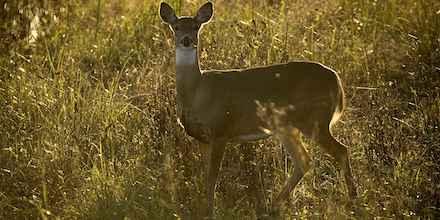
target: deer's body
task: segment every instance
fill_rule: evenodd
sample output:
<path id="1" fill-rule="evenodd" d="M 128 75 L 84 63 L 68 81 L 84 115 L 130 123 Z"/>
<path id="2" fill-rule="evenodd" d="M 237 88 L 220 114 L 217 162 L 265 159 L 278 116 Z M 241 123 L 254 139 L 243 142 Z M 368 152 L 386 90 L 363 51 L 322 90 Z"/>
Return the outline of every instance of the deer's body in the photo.
<path id="1" fill-rule="evenodd" d="M 216 71 L 207 71 L 199 74 L 198 78 L 191 89 L 194 95 L 187 97 L 182 97 L 186 92 L 178 89 L 177 94 L 184 102 L 179 102 L 179 117 L 188 134 L 202 142 L 207 143 L 213 139 L 221 139 L 227 142 L 246 142 L 260 139 L 270 136 L 260 128 L 266 125 L 257 114 L 257 101 L 262 104 L 271 103 L 278 107 L 288 107 L 285 122 L 293 125 L 302 131 L 307 136 L 311 136 L 312 129 L 307 125 L 322 121 L 322 114 L 327 116 L 323 122 L 328 126 L 331 121 L 342 113 L 343 103 L 343 93 L 338 76 L 331 70 L 318 63 L 300 62 L 292 62 L 290 63 L 242 70 Z M 313 114 L 313 110 L 319 108 L 319 114 Z"/>
<path id="2" fill-rule="evenodd" d="M 160 12 L 162 20 L 169 24 L 176 36 L 176 80 L 178 116 L 187 133 L 208 146 L 205 155 L 207 162 L 206 179 L 207 217 L 212 217 L 214 210 L 214 196 L 216 183 L 226 144 L 230 142 L 247 142 L 262 139 L 274 134 L 281 141 L 294 162 L 293 172 L 280 193 L 273 201 L 272 207 L 274 208 L 289 195 L 310 167 L 310 158 L 300 140 L 300 133 L 315 140 L 321 147 L 334 157 L 344 172 L 349 194 L 353 199 L 356 195 L 356 189 L 353 181 L 347 148 L 335 139 L 331 133 L 330 128 L 339 118 L 342 113 L 344 105 L 344 95 L 341 82 L 336 72 L 318 63 L 308 62 L 293 62 L 249 69 L 239 70 L 221 70 L 200 71 L 197 45 L 198 47 L 198 34 L 202 24 L 209 21 L 213 13 L 212 4 L 208 2 L 200 8 L 195 17 L 177 17 L 173 9 L 166 3 L 161 3 Z M 268 131 L 263 120 L 258 115 L 258 103 L 272 104 L 276 107 L 286 109 L 281 118 L 283 128 L 278 131 Z"/>

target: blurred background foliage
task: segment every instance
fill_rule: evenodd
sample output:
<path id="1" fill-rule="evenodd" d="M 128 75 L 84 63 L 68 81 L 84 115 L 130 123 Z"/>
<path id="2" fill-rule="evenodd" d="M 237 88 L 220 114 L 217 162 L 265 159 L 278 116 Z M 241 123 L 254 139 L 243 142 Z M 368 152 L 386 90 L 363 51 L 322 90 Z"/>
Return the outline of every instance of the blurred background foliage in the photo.
<path id="1" fill-rule="evenodd" d="M 187 136 L 177 124 L 175 113 L 174 68 L 174 43 L 171 33 L 158 17 L 159 0 L 74 0 L 66 1 L 44 0 L 1 0 L 0 7 L 0 219 L 70 218 L 95 219 L 193 219 L 199 211 L 203 181 L 203 166 L 197 141 Z M 435 0 L 354 0 L 236 0 L 215 0 L 215 17 L 202 31 L 200 52 L 202 69 L 244 68 L 296 60 L 311 60 L 321 62 L 337 70 L 343 81 L 348 102 L 345 114 L 334 130 L 340 140 L 350 146 L 353 168 L 360 195 L 351 208 L 340 174 L 329 156 L 323 153 L 312 143 L 307 142 L 307 147 L 313 156 L 313 168 L 283 206 L 282 215 L 284 219 L 305 218 L 401 218 L 415 216 L 434 218 L 440 216 L 440 131 L 440 3 Z M 276 140 L 269 139 L 246 145 L 230 145 L 226 154 L 217 190 L 216 211 L 219 219 L 253 219 L 264 210 L 281 187 L 291 168 L 291 162 Z M 169 0 L 179 15 L 193 15 L 204 0 Z"/>

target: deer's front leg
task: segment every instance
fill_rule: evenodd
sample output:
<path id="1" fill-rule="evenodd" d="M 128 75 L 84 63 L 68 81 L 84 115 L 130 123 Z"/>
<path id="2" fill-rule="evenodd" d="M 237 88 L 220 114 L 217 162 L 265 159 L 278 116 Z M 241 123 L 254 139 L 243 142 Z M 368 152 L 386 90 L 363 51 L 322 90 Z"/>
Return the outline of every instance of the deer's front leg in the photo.
<path id="1" fill-rule="evenodd" d="M 216 184 L 221 164 L 225 150 L 226 143 L 223 141 L 214 140 L 208 145 L 207 154 L 207 161 L 206 184 L 206 193 L 207 201 L 206 214 L 206 218 L 211 219 L 214 217 L 214 197 Z"/>

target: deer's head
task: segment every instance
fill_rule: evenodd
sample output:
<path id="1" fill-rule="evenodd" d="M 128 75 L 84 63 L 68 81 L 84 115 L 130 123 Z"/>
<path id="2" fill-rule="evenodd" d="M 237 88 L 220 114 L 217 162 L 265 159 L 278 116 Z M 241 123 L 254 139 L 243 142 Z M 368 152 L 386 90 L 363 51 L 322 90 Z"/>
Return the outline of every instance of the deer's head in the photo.
<path id="1" fill-rule="evenodd" d="M 166 3 L 162 2 L 160 6 L 160 16 L 163 21 L 168 24 L 174 33 L 176 42 L 176 48 L 189 49 L 196 48 L 198 43 L 198 34 L 200 29 L 202 25 L 210 20 L 213 14 L 213 6 L 211 2 L 208 2 L 201 6 L 197 13 L 195 17 L 187 16 L 177 17 L 174 10 L 171 6 Z"/>

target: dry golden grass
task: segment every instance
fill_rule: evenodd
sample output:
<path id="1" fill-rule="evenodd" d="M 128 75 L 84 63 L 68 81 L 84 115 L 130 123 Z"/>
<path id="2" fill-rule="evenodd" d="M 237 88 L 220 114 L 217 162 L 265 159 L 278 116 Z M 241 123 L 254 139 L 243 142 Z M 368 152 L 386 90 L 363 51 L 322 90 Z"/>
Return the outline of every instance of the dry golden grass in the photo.
<path id="1" fill-rule="evenodd" d="M 160 21 L 157 12 L 159 1 L 131 1 L 75 0 L 71 1 L 44 1 L 40 4 L 25 2 L 0 3 L 0 181 L 0 219 L 68 218 L 98 219 L 189 219 L 197 213 L 203 187 L 202 162 L 197 142 L 186 135 L 176 123 L 174 81 L 174 45 L 172 35 Z M 354 173 L 359 189 L 359 198 L 350 206 L 340 174 L 329 156 L 323 153 L 312 143 L 306 144 L 313 157 L 313 167 L 281 209 L 283 219 L 308 218 L 344 218 L 369 219 L 374 217 L 401 218 L 412 216 L 435 218 L 440 215 L 440 35 L 440 3 L 435 0 L 391 1 L 344 0 L 314 1 L 308 0 L 236 1 L 216 0 L 214 20 L 201 32 L 201 63 L 203 69 L 241 68 L 302 59 L 321 62 L 337 70 L 342 78 L 348 100 L 346 112 L 335 131 L 340 140 L 350 146 Z M 290 169 L 291 162 L 275 140 L 270 139 L 251 144 L 229 146 L 217 188 L 216 211 L 219 219 L 254 219 L 257 213 L 255 196 L 258 192 L 265 198 L 259 205 L 266 206 L 282 185 Z M 40 7 L 39 39 L 31 45 L 26 37 L 31 29 L 27 26 Z M 193 14 L 203 1 L 167 1 L 186 15 Z"/>

